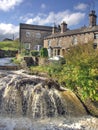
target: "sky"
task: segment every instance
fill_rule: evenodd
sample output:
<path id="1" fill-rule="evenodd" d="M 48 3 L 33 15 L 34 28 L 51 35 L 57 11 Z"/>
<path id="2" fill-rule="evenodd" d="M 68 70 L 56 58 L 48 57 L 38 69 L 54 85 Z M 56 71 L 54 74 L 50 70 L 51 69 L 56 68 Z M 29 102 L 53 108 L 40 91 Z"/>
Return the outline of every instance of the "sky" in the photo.
<path id="1" fill-rule="evenodd" d="M 69 30 L 70 29 L 74 29 L 79 28 L 85 25 L 86 26 L 88 26 L 89 22 L 89 18 L 88 17 L 90 10 L 95 10 L 97 15 L 98 15 L 98 9 L 97 4 L 98 6 L 98 0 L 0 0 L 0 40 L 1 40 L 5 38 L 9 38 L 13 39 L 13 37 L 16 38 L 20 37 L 19 36 L 19 27 L 20 23 L 23 23 L 37 25 L 54 26 L 54 22 L 57 26 L 62 23 L 61 22 L 65 21 L 68 25 Z"/>

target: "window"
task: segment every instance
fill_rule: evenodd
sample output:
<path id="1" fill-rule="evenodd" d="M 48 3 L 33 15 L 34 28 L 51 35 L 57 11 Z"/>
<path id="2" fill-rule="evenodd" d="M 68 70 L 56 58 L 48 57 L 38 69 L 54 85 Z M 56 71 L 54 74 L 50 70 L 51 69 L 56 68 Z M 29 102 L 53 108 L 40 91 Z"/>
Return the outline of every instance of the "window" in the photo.
<path id="1" fill-rule="evenodd" d="M 56 57 L 56 51 L 55 49 L 54 54 Z"/>
<path id="2" fill-rule="evenodd" d="M 60 55 L 60 49 L 58 49 L 57 55 Z"/>
<path id="3" fill-rule="evenodd" d="M 61 40 L 58 40 L 57 42 L 57 46 L 61 46 Z"/>
<path id="4" fill-rule="evenodd" d="M 37 33 L 36 34 L 36 38 L 41 38 L 41 34 L 39 32 Z"/>
<path id="5" fill-rule="evenodd" d="M 93 46 L 94 49 L 98 48 L 97 47 L 97 43 L 94 43 Z"/>
<path id="6" fill-rule="evenodd" d="M 30 32 L 28 31 L 26 31 L 26 37 L 30 37 Z"/>
<path id="7" fill-rule="evenodd" d="M 98 33 L 95 33 L 94 35 L 94 39 L 98 39 Z"/>
<path id="8" fill-rule="evenodd" d="M 40 45 L 35 45 L 34 49 L 35 47 L 35 50 L 40 51 L 40 49 L 43 47 Z"/>
<path id="9" fill-rule="evenodd" d="M 73 45 L 77 45 L 77 39 L 74 35 L 72 42 Z"/>
<path id="10" fill-rule="evenodd" d="M 30 43 L 25 43 L 25 49 L 26 49 L 30 50 Z"/>
<path id="11" fill-rule="evenodd" d="M 48 47 L 52 46 L 51 45 L 51 40 L 48 40 Z"/>

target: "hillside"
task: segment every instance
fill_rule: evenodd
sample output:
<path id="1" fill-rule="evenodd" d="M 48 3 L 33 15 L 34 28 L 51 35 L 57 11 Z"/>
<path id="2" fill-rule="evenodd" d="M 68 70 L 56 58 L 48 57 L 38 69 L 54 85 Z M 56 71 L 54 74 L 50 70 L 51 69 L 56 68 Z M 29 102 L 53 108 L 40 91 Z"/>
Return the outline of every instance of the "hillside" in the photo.
<path id="1" fill-rule="evenodd" d="M 0 49 L 5 50 L 18 50 L 19 48 L 19 42 L 17 41 L 4 41 L 0 42 Z"/>

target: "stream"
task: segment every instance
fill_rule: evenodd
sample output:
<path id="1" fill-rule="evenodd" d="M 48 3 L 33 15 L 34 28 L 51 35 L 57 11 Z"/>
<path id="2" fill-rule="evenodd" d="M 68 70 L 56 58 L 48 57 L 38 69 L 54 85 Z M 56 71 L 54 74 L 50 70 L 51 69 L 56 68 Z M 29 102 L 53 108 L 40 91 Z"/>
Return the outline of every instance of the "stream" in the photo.
<path id="1" fill-rule="evenodd" d="M 9 57 L 5 58 L 0 58 L 0 66 L 15 66 L 15 64 L 11 62 L 11 59 L 13 58 L 7 58 Z"/>

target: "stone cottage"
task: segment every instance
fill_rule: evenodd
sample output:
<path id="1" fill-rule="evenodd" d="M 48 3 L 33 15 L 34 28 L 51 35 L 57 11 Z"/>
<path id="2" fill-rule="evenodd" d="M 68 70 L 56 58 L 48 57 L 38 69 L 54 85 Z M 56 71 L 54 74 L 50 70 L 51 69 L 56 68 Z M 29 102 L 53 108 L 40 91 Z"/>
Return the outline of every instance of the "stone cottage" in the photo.
<path id="1" fill-rule="evenodd" d="M 20 29 L 19 36 L 20 34 L 19 38 L 21 46 L 21 48 L 24 48 L 30 50 L 38 50 L 38 52 L 43 45 L 44 36 L 45 37 L 48 35 L 50 35 L 52 31 L 52 27 L 47 26 L 35 25 L 26 24 L 20 23 Z"/>
<path id="2" fill-rule="evenodd" d="M 94 10 L 92 10 L 89 14 L 89 26 L 87 27 L 85 26 L 78 29 L 73 30 L 69 30 L 67 27 L 67 26 L 66 22 L 61 23 L 61 25 L 57 27 L 55 25 L 52 29 L 52 31 L 51 35 L 48 36 L 44 38 L 44 47 L 48 49 L 49 58 L 50 57 L 58 55 L 62 55 L 63 56 L 66 52 L 67 51 L 69 50 L 70 46 L 73 46 L 79 44 L 77 43 L 84 44 L 90 42 L 88 41 L 93 41 L 93 46 L 94 48 L 98 48 L 98 25 L 96 23 L 97 18 L 96 14 Z"/>

